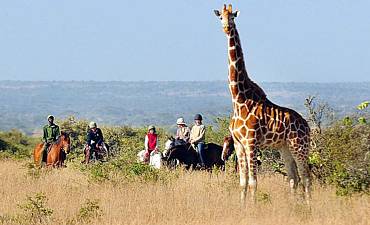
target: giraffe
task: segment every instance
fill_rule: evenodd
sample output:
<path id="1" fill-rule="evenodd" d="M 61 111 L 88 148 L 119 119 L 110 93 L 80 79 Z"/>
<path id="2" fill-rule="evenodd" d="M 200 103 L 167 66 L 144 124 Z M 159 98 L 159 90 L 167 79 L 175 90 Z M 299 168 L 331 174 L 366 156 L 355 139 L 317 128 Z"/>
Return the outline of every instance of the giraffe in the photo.
<path id="1" fill-rule="evenodd" d="M 228 43 L 228 83 L 229 89 L 232 99 L 233 112 L 230 121 L 229 129 L 235 143 L 234 144 L 238 159 L 241 193 L 241 200 L 244 204 L 247 193 L 252 200 L 255 200 L 255 195 L 257 188 L 257 173 L 256 169 L 257 155 L 257 149 L 262 148 L 271 147 L 279 149 L 287 170 L 290 189 L 294 194 L 300 180 L 301 181 L 306 200 L 309 201 L 311 180 L 308 164 L 308 159 L 310 136 L 310 129 L 306 120 L 299 114 L 291 109 L 279 106 L 271 102 L 267 97 L 263 89 L 250 79 L 245 66 L 241 44 L 234 20 L 239 15 L 239 11 L 233 12 L 231 4 L 227 8 L 225 4 L 222 11 L 214 10 L 215 14 L 221 21 L 223 30 L 227 37 Z"/>

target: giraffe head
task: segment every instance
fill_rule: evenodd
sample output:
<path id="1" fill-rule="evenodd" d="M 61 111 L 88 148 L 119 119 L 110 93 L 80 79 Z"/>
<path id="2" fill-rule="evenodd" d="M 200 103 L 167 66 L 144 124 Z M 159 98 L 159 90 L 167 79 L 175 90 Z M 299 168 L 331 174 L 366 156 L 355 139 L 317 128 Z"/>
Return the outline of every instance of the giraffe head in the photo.
<path id="1" fill-rule="evenodd" d="M 235 26 L 234 19 L 235 18 L 239 15 L 239 11 L 232 11 L 232 6 L 230 3 L 228 7 L 227 8 L 225 3 L 221 13 L 219 10 L 214 10 L 215 15 L 220 18 L 223 28 L 223 29 L 226 34 L 230 34 L 230 30 Z"/>

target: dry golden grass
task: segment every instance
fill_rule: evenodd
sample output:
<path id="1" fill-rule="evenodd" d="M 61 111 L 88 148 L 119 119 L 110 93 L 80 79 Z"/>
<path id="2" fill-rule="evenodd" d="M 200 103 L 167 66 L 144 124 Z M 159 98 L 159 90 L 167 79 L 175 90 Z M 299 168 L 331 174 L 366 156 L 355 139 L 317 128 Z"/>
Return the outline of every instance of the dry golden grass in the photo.
<path id="1" fill-rule="evenodd" d="M 93 222 L 93 224 L 247 224 L 369 224 L 370 196 L 360 196 L 348 198 L 337 197 L 332 189 L 326 189 L 315 185 L 313 193 L 313 199 L 310 207 L 291 198 L 286 184 L 280 176 L 268 177 L 259 177 L 259 201 L 254 205 L 248 205 L 246 209 L 240 209 L 238 187 L 235 179 L 223 174 L 216 176 L 203 172 L 181 173 L 179 178 L 168 184 L 153 183 L 149 184 L 137 183 L 130 183 L 115 185 L 107 183 L 101 184 L 90 182 L 85 175 L 71 168 L 50 171 L 36 179 L 27 175 L 27 170 L 20 162 L 8 161 L 0 161 L 0 176 L 1 180 L 0 193 L 0 216 L 18 214 L 22 212 L 17 205 L 23 203 L 27 196 L 32 196 L 38 192 L 44 192 L 49 200 L 47 206 L 55 210 L 52 216 L 52 224 L 66 224 L 68 218 L 75 217 L 83 203 L 88 199 L 99 199 L 99 204 L 103 213 L 100 219 Z"/>

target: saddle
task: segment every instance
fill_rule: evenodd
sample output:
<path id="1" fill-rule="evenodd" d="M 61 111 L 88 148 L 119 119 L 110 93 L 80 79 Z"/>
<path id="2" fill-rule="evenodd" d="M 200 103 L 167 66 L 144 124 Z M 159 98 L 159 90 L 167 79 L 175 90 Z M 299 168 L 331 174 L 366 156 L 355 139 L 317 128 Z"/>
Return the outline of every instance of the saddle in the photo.
<path id="1" fill-rule="evenodd" d="M 204 144 L 204 151 L 208 150 L 208 144 Z M 196 150 L 197 152 L 197 147 L 198 149 L 197 145 L 192 145 L 195 151 Z"/>
<path id="2" fill-rule="evenodd" d="M 49 153 L 50 152 L 53 145 L 52 143 L 51 145 L 49 145 L 47 149 L 47 153 Z"/>

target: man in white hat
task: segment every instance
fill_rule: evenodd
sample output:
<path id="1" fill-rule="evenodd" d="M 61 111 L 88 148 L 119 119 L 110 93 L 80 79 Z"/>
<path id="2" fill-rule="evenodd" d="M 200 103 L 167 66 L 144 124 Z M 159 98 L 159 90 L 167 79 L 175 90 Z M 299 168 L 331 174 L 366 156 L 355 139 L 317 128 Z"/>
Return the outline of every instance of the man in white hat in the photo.
<path id="1" fill-rule="evenodd" d="M 190 130 L 188 126 L 186 124 L 184 120 L 185 119 L 181 117 L 177 119 L 177 126 L 176 139 L 175 143 L 176 145 L 180 145 L 188 143 L 190 138 Z"/>

